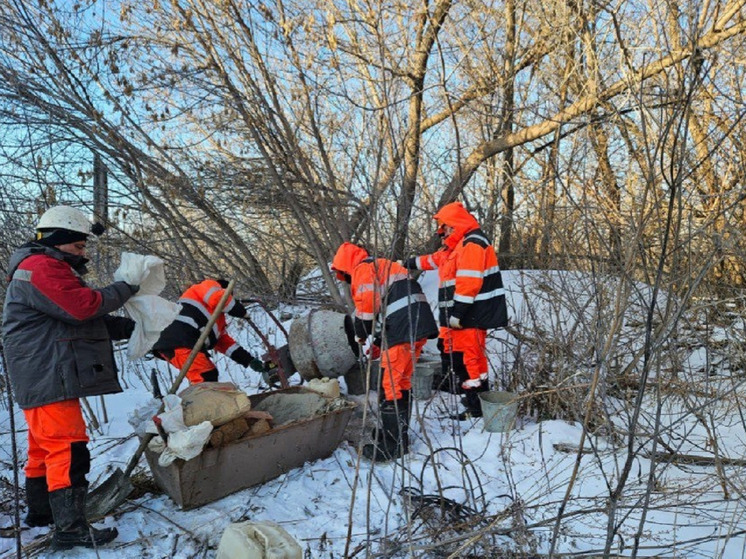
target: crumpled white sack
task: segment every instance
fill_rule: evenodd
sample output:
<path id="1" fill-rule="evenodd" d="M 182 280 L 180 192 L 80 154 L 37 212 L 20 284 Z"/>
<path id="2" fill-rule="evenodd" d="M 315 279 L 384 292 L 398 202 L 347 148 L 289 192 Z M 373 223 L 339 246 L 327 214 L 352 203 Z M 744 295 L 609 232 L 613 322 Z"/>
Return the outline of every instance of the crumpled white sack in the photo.
<path id="1" fill-rule="evenodd" d="M 164 445 L 160 436 L 154 438 L 161 443 L 149 443 L 150 448 L 161 453 L 158 460 L 159 466 L 166 467 L 178 458 L 189 460 L 199 455 L 209 439 L 213 429 L 211 422 L 205 421 L 193 426 L 188 427 L 184 424 L 183 415 L 182 399 L 178 395 L 170 394 L 163 398 L 164 411 L 158 415 L 164 430 L 168 435 L 168 443 Z M 156 432 L 155 425 L 151 419 L 148 432 Z"/>
<path id="2" fill-rule="evenodd" d="M 149 433 L 157 434 L 157 430 L 152 420 L 153 416 L 159 411 L 162 402 L 156 398 L 152 398 L 128 414 L 128 422 L 133 427 L 135 434 L 141 437 Z"/>
<path id="3" fill-rule="evenodd" d="M 209 421 L 205 421 L 197 425 L 169 434 L 166 447 L 159 457 L 158 464 L 164 467 L 167 466 L 177 458 L 187 461 L 199 455 L 209 439 L 213 429 L 212 425 Z"/>
<path id="4" fill-rule="evenodd" d="M 145 294 L 154 295 L 158 295 L 164 289 L 166 284 L 164 262 L 158 257 L 151 255 L 142 255 L 126 252 L 121 253 L 121 262 L 119 268 L 115 271 L 114 276 L 115 281 L 124 281 L 131 284 L 139 285 L 140 289 L 137 296 Z"/>
<path id="5" fill-rule="evenodd" d="M 172 323 L 178 314 L 180 306 L 159 296 L 160 292 L 165 288 L 165 279 L 164 262 L 156 256 L 123 252 L 120 267 L 114 272 L 114 280 L 140 286 L 140 290 L 125 303 L 124 307 L 135 322 L 135 329 L 128 343 L 127 354 L 130 360 L 138 359 L 147 353 L 158 339 L 162 330 Z"/>
<path id="6" fill-rule="evenodd" d="M 174 394 L 169 394 L 163 398 L 164 410 L 159 416 L 162 426 L 166 433 L 173 433 L 188 429 L 184 422 L 183 415 L 182 399 L 178 396 Z"/>

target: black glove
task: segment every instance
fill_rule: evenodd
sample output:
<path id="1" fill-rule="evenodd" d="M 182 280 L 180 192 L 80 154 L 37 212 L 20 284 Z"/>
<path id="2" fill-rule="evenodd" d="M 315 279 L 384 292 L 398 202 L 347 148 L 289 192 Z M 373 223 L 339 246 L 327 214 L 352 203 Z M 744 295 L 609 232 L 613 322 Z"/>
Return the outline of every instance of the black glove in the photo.
<path id="1" fill-rule="evenodd" d="M 233 301 L 233 305 L 227 313 L 231 316 L 238 318 L 244 318 L 247 314 L 247 310 L 245 306 L 238 301 L 234 299 Z"/>
<path id="2" fill-rule="evenodd" d="M 134 295 L 138 293 L 140 289 L 140 286 L 127 283 L 126 285 L 129 287 L 132 293 L 132 295 Z"/>
<path id="3" fill-rule="evenodd" d="M 257 372 L 265 372 L 265 366 L 264 362 L 256 358 L 254 358 L 249 362 L 249 367 L 253 370 Z"/>
<path id="4" fill-rule="evenodd" d="M 401 265 L 405 268 L 411 270 L 417 270 L 418 268 L 417 257 L 412 257 L 401 261 Z"/>
<path id="5" fill-rule="evenodd" d="M 231 359 L 243 367 L 247 367 L 251 366 L 252 362 L 257 360 L 246 350 L 242 347 L 238 347 L 229 355 Z"/>
<path id="6" fill-rule="evenodd" d="M 115 340 L 122 340 L 130 338 L 135 328 L 135 321 L 126 317 L 107 315 L 103 317 L 110 339 Z"/>

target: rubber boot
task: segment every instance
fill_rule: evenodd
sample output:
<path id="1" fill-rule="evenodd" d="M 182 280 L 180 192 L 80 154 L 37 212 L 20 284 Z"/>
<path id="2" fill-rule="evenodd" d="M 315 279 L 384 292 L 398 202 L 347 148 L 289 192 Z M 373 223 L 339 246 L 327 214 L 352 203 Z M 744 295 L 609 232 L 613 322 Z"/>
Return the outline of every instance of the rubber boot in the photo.
<path id="1" fill-rule="evenodd" d="M 70 549 L 76 546 L 92 548 L 100 546 L 112 541 L 118 536 L 117 528 L 108 528 L 98 529 L 88 524 L 85 514 L 87 495 L 87 487 L 69 487 L 48 493 L 54 518 L 55 530 L 53 537 L 53 545 L 55 549 Z"/>
<path id="2" fill-rule="evenodd" d="M 461 413 L 451 416 L 452 419 L 456 419 L 459 421 L 463 421 L 474 418 L 479 418 L 483 416 L 481 401 L 478 394 L 489 390 L 489 385 L 487 381 L 483 381 L 480 386 L 470 389 L 464 389 L 464 397 L 460 400 L 466 409 Z"/>
<path id="3" fill-rule="evenodd" d="M 25 524 L 30 527 L 38 527 L 47 526 L 54 523 L 51 506 L 50 506 L 46 475 L 41 477 L 26 478 L 25 482 L 26 496 L 28 511 L 27 515 L 25 519 Z"/>
<path id="4" fill-rule="evenodd" d="M 382 445 L 387 438 L 386 431 L 383 425 L 383 421 L 380 421 L 374 429 L 372 433 L 373 445 Z M 385 392 L 381 384 L 382 380 L 385 375 L 379 375 L 378 391 L 378 405 L 379 413 L 382 413 L 387 406 L 387 401 L 385 398 Z M 365 446 L 364 448 L 364 456 L 365 454 Z M 365 445 L 366 447 L 371 445 Z M 372 453 L 372 450 L 368 451 Z"/>
<path id="5" fill-rule="evenodd" d="M 464 392 L 461 386 L 462 382 L 468 378 L 468 374 L 465 366 L 463 362 L 463 352 L 454 352 L 452 353 L 441 353 L 441 371 L 433 376 L 433 389 L 456 394 L 463 394 Z"/>
<path id="6" fill-rule="evenodd" d="M 384 400 L 379 407 L 381 426 L 375 434 L 375 442 L 365 445 L 363 449 L 363 456 L 370 460 L 378 462 L 386 462 L 401 457 L 409 451 L 409 438 L 408 429 L 411 407 L 409 391 L 403 391 L 401 400 Z"/>

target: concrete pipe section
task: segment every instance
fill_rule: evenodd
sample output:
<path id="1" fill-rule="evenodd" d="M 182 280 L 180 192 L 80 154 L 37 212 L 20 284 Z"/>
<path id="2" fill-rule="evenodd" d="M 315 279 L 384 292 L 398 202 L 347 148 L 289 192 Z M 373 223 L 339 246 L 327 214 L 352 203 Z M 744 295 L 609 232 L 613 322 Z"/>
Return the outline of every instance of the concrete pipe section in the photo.
<path id="1" fill-rule="evenodd" d="M 306 381 L 321 377 L 335 378 L 343 376 L 357 363 L 356 359 L 349 346 L 344 328 L 345 314 L 329 310 L 315 309 L 305 316 L 295 319 L 291 324 L 288 337 L 288 343 L 291 357 L 296 369 Z"/>

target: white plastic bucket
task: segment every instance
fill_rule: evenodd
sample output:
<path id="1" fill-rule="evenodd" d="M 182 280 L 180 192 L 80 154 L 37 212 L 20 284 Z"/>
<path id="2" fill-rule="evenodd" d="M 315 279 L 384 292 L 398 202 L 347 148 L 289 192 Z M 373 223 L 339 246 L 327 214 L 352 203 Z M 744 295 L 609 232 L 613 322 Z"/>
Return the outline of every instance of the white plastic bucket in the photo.
<path id="1" fill-rule="evenodd" d="M 514 425 L 517 413 L 518 403 L 518 395 L 512 392 L 494 391 L 478 393 L 480 400 L 483 415 L 484 429 L 489 432 L 504 432 L 509 430 Z"/>

